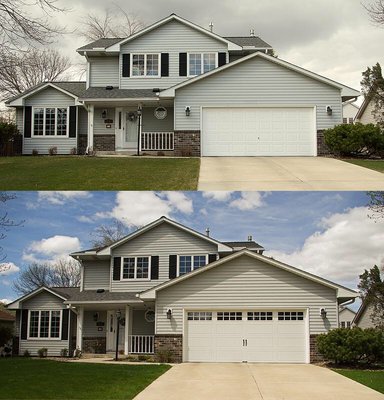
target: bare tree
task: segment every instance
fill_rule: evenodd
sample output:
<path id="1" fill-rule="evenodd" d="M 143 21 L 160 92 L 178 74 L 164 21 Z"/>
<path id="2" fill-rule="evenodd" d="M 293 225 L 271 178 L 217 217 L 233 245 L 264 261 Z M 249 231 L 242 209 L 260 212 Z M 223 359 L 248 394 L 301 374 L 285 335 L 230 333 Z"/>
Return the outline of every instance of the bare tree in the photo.
<path id="1" fill-rule="evenodd" d="M 3 99 L 14 96 L 42 82 L 57 80 L 64 77 L 65 72 L 69 69 L 71 65 L 69 57 L 60 55 L 57 50 L 47 49 L 41 50 L 32 48 L 26 53 L 22 52 L 8 51 L 5 56 L 0 50 L 0 98 Z"/>
<path id="2" fill-rule="evenodd" d="M 376 0 L 371 4 L 363 5 L 363 6 L 367 11 L 370 18 L 372 22 L 379 25 L 383 25 L 384 23 L 384 0 Z"/>
<path id="3" fill-rule="evenodd" d="M 111 225 L 102 225 L 96 228 L 91 235 L 92 239 L 92 245 L 97 248 L 107 246 L 121 239 L 129 233 L 127 227 L 119 220 L 115 219 Z"/>
<path id="4" fill-rule="evenodd" d="M 127 37 L 137 32 L 143 28 L 144 24 L 136 15 L 128 13 L 115 3 L 113 8 L 108 8 L 102 16 L 90 13 L 82 21 L 82 28 L 80 32 L 83 37 L 90 41 L 94 41 L 101 38 L 106 38 L 110 37 L 123 38 Z"/>
<path id="5" fill-rule="evenodd" d="M 379 220 L 384 219 L 384 192 L 382 191 L 377 191 L 375 192 L 371 191 L 373 192 L 368 192 L 368 194 L 370 198 L 370 202 L 368 206 L 369 211 L 370 213 L 368 214 L 369 218 L 379 221 Z"/>
<path id="6" fill-rule="evenodd" d="M 22 295 L 30 292 L 41 286 L 54 287 L 75 287 L 79 286 L 81 277 L 80 270 L 80 263 L 74 260 L 60 260 L 53 264 L 43 263 L 44 264 L 33 263 L 23 270 L 13 283 L 13 287 L 15 291 Z"/>

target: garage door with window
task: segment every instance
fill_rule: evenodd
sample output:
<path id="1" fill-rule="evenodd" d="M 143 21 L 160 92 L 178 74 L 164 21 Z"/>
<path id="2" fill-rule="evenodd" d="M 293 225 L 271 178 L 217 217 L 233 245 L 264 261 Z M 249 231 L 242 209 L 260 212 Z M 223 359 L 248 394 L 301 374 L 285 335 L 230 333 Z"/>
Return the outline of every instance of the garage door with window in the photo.
<path id="1" fill-rule="evenodd" d="M 245 108 L 213 107 L 204 107 L 202 115 L 202 156 L 317 156 L 316 143 L 315 114 L 314 107 L 249 107 Z"/>
<path id="2" fill-rule="evenodd" d="M 187 311 L 185 335 L 186 339 L 185 360 L 193 362 L 271 362 L 306 363 L 306 346 L 305 311 L 290 310 L 262 311 L 250 311 Z"/>

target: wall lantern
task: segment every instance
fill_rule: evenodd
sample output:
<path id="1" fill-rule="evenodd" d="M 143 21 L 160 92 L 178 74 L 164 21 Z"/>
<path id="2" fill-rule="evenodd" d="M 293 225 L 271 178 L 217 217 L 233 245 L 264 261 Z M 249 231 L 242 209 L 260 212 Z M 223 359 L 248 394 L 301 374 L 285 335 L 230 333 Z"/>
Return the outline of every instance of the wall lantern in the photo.
<path id="1" fill-rule="evenodd" d="M 96 321 L 97 322 L 99 318 L 99 312 L 98 314 L 97 312 L 93 314 L 93 318 L 95 322 Z"/>
<path id="2" fill-rule="evenodd" d="M 142 115 L 142 108 L 140 105 L 137 110 L 137 115 L 140 116 Z"/>
<path id="3" fill-rule="evenodd" d="M 326 318 L 327 314 L 327 312 L 325 308 L 321 308 L 320 311 L 320 316 L 324 319 Z"/>
<path id="4" fill-rule="evenodd" d="M 169 321 L 172 317 L 172 309 L 168 309 L 166 315 L 167 315 L 167 319 L 169 319 Z"/>
<path id="5" fill-rule="evenodd" d="M 191 108 L 190 106 L 186 106 L 185 109 L 185 113 L 187 117 L 189 117 L 191 112 Z"/>
<path id="6" fill-rule="evenodd" d="M 102 119 L 106 119 L 107 117 L 107 111 L 105 108 L 102 112 L 101 117 Z"/>
<path id="7" fill-rule="evenodd" d="M 330 108 L 332 107 L 328 105 L 327 107 L 326 105 L 326 109 L 327 115 L 331 116 L 333 112 L 332 108 Z"/>

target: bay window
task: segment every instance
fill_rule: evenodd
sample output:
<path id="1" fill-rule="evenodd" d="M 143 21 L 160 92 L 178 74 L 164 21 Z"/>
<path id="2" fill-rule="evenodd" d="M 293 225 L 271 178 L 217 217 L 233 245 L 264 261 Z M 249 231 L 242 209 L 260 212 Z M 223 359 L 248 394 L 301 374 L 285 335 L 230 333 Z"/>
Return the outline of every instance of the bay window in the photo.
<path id="1" fill-rule="evenodd" d="M 29 333 L 28 338 L 33 339 L 33 338 L 40 339 L 60 339 L 61 315 L 61 310 L 54 311 L 42 310 L 37 311 L 29 311 Z"/>

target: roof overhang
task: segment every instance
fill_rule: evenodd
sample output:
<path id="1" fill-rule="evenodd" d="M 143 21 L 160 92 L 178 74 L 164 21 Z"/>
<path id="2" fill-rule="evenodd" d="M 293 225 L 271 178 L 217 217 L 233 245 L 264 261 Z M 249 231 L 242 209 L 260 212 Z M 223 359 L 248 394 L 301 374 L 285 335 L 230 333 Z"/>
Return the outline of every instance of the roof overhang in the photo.
<path id="1" fill-rule="evenodd" d="M 338 301 L 343 299 L 343 302 L 347 300 L 353 299 L 359 296 L 357 292 L 312 274 L 265 256 L 251 252 L 247 250 L 243 250 L 216 261 L 204 267 L 166 282 L 139 294 L 139 297 L 144 300 L 155 300 L 157 292 L 164 289 L 184 281 L 214 268 L 218 267 L 244 255 L 257 260 L 261 261 L 312 281 L 336 290 Z"/>
<path id="2" fill-rule="evenodd" d="M 27 300 L 44 291 L 46 291 L 51 294 L 63 300 L 64 301 L 67 299 L 61 295 L 60 295 L 49 288 L 43 286 L 39 288 L 18 299 L 7 305 L 7 308 L 12 309 L 20 309 L 21 307 L 20 308 L 21 303 Z"/>

